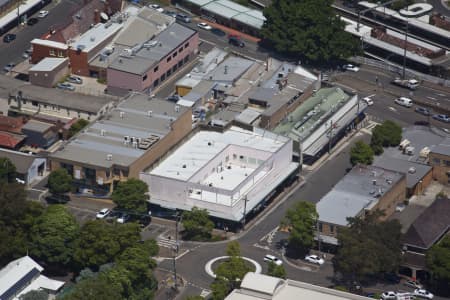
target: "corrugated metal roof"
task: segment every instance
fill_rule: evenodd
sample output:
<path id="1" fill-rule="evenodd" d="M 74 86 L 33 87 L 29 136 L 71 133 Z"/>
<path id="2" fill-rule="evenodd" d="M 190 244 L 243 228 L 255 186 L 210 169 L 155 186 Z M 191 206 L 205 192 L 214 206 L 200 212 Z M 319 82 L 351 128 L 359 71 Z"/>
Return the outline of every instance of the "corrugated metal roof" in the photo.
<path id="1" fill-rule="evenodd" d="M 47 71 L 51 71 L 53 70 L 62 64 L 68 61 L 68 58 L 51 58 L 47 57 L 43 59 L 39 62 L 39 63 L 33 66 L 29 71 L 40 71 L 44 72 Z"/>

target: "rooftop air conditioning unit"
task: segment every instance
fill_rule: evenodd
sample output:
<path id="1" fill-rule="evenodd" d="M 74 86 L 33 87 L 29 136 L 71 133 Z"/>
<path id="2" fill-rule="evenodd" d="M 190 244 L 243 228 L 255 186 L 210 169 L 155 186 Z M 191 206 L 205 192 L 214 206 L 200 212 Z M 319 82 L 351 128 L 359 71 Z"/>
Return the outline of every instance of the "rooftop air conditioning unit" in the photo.
<path id="1" fill-rule="evenodd" d="M 107 159 L 109 161 L 113 160 L 112 159 L 112 154 L 107 154 L 106 160 Z"/>

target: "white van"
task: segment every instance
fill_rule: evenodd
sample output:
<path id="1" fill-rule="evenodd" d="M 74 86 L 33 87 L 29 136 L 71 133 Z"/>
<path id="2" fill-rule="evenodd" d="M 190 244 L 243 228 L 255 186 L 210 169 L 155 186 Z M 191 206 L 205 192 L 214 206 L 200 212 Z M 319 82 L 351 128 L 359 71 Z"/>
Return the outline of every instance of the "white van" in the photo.
<path id="1" fill-rule="evenodd" d="M 413 103 L 411 99 L 404 97 L 400 97 L 396 99 L 395 98 L 395 103 L 397 103 L 399 105 L 406 107 L 412 107 Z"/>

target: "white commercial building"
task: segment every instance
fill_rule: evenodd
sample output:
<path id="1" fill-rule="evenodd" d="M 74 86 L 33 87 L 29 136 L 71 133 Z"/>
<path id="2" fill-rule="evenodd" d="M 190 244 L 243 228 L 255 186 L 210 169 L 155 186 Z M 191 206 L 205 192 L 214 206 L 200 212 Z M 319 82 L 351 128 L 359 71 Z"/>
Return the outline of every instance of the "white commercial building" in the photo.
<path id="1" fill-rule="evenodd" d="M 148 183 L 150 192 L 150 202 L 165 208 L 173 209 L 190 210 L 195 206 L 202 209 L 207 209 L 211 216 L 238 222 L 242 220 L 244 216 L 261 205 L 281 183 L 297 170 L 298 164 L 292 162 L 292 141 L 288 138 L 254 127 L 252 131 L 233 126 L 223 132 L 211 131 L 199 131 L 158 165 L 151 170 L 141 173 L 141 179 Z"/>

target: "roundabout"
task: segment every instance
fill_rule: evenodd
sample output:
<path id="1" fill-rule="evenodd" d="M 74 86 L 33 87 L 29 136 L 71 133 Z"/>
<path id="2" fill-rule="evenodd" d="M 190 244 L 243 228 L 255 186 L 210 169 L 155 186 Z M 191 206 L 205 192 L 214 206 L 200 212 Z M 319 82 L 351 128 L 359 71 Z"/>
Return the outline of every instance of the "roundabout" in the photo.
<path id="1" fill-rule="evenodd" d="M 214 278 L 216 278 L 216 276 L 213 270 L 212 271 L 212 266 L 215 262 L 229 258 L 231 256 L 220 256 L 222 257 L 217 257 L 212 259 L 206 263 L 205 268 L 205 272 L 210 276 Z M 240 257 L 244 260 L 249 262 L 255 266 L 255 273 L 260 274 L 262 270 L 262 268 L 260 264 L 254 260 L 246 257 Z"/>

